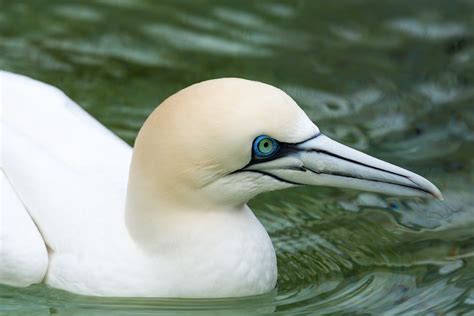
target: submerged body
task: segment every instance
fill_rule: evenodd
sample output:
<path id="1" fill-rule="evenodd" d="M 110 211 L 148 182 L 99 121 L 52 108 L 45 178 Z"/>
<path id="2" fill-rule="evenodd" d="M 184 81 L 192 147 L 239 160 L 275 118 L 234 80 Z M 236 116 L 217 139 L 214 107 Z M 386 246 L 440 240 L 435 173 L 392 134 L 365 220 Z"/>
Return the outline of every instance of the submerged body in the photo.
<path id="1" fill-rule="evenodd" d="M 306 184 L 340 186 L 394 194 L 441 197 L 439 191 L 428 181 L 410 172 L 350 149 L 325 137 L 288 95 L 274 87 L 241 79 L 220 79 L 194 85 L 167 99 L 149 117 L 138 135 L 132 157 L 132 149 L 91 117 L 57 89 L 25 77 L 2 72 L 0 78 L 2 113 L 2 222 L 0 257 L 0 283 L 22 286 L 41 282 L 79 294 L 107 296 L 202 297 L 223 297 L 261 294 L 272 290 L 276 285 L 277 273 L 275 252 L 268 234 L 246 204 L 249 199 L 262 192 Z"/>

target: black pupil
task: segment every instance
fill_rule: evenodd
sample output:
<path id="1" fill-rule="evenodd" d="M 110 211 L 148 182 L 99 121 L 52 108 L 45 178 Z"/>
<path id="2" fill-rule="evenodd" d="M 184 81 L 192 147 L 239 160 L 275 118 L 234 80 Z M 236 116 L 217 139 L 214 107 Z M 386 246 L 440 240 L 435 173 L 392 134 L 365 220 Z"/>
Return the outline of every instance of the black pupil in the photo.
<path id="1" fill-rule="evenodd" d="M 265 148 L 269 146 L 269 143 L 268 142 L 264 142 L 263 146 L 265 147 Z"/>

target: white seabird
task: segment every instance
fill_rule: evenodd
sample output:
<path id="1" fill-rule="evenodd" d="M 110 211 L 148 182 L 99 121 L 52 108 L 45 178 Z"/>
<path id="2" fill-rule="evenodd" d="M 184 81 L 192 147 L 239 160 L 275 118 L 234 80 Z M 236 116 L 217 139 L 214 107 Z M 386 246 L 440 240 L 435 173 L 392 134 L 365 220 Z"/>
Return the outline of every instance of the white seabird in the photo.
<path id="1" fill-rule="evenodd" d="M 231 297 L 260 294 L 275 288 L 277 277 L 275 250 L 267 233 L 246 203 L 259 193 L 304 185 L 322 185 L 358 189 L 397 195 L 441 198 L 441 193 L 432 183 L 418 175 L 340 144 L 323 135 L 293 100 L 281 90 L 263 83 L 235 78 L 210 80 L 190 86 L 165 100 L 149 117 L 139 132 L 133 149 L 105 128 L 56 88 L 20 75 L 0 72 L 2 118 L 2 181 L 0 267 L 0 283 L 21 287 L 43 282 L 50 286 L 81 294 L 101 296 L 180 297 Z"/>

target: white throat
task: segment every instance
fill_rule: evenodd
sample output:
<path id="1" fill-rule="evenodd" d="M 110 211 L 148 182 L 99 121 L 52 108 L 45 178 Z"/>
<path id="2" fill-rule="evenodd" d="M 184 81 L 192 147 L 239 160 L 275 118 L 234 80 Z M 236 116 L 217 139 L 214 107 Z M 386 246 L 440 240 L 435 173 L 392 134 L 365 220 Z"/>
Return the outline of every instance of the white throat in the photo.
<path id="1" fill-rule="evenodd" d="M 174 203 L 164 202 L 158 197 L 145 199 L 141 193 L 137 199 L 128 196 L 126 214 L 126 223 L 133 240 L 145 254 L 156 262 L 157 296 L 216 297 L 240 296 L 260 294 L 270 291 L 275 287 L 277 276 L 276 258 L 272 243 L 266 231 L 246 204 L 239 207 L 191 208 L 179 205 L 178 200 Z M 159 283 L 166 284 L 166 288 L 160 288 Z M 129 188 L 129 193 L 134 190 Z"/>

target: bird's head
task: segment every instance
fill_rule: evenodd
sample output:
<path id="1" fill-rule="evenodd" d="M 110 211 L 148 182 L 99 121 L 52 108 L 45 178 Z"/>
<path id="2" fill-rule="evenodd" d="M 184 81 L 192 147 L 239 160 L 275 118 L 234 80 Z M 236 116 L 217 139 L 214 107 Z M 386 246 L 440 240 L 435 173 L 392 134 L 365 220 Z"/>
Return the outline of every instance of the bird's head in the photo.
<path id="1" fill-rule="evenodd" d="M 153 196 L 163 201 L 196 207 L 211 207 L 215 205 L 242 205 L 259 193 L 303 185 L 315 185 L 357 189 L 395 195 L 441 198 L 441 193 L 433 184 L 421 176 L 338 143 L 325 136 L 296 103 L 293 99 L 281 90 L 263 83 L 235 78 L 225 78 L 201 82 L 182 90 L 165 100 L 147 119 L 136 140 L 130 176 L 130 181 L 134 183 L 134 188 L 129 190 L 129 194 Z"/>

